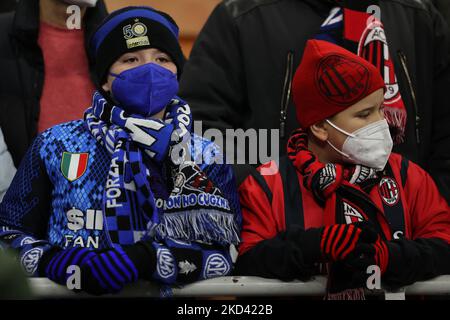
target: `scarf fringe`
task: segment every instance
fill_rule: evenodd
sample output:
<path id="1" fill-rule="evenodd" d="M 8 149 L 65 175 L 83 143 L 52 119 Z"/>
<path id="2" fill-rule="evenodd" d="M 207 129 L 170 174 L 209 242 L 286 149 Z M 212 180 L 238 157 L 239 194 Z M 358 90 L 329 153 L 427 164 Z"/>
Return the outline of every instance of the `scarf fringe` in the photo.
<path id="1" fill-rule="evenodd" d="M 383 111 L 386 119 L 391 128 L 395 130 L 392 137 L 395 144 L 399 144 L 404 142 L 405 136 L 405 131 L 407 119 L 407 115 L 406 110 L 394 107 L 389 106 L 385 106 Z"/>
<path id="2" fill-rule="evenodd" d="M 325 300 L 366 300 L 364 290 L 363 288 L 356 288 L 354 289 L 348 289 L 344 291 L 336 293 L 327 293 Z"/>
<path id="3" fill-rule="evenodd" d="M 238 244 L 240 241 L 238 227 L 235 221 L 234 216 L 228 213 L 207 209 L 201 209 L 194 211 L 188 211 L 164 214 L 159 224 L 156 229 L 157 236 L 163 239 L 167 237 L 180 240 L 197 241 L 208 243 L 217 242 L 221 244 Z"/>

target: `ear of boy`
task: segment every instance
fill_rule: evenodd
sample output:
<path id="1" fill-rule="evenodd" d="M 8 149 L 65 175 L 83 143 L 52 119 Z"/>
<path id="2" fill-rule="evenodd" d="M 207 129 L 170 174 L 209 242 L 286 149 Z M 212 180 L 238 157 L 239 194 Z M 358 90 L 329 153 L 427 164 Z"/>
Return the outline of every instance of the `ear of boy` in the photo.
<path id="1" fill-rule="evenodd" d="M 309 128 L 310 133 L 317 139 L 322 142 L 326 142 L 328 139 L 328 132 L 326 128 L 326 123 L 325 121 L 321 121 L 313 125 Z"/>

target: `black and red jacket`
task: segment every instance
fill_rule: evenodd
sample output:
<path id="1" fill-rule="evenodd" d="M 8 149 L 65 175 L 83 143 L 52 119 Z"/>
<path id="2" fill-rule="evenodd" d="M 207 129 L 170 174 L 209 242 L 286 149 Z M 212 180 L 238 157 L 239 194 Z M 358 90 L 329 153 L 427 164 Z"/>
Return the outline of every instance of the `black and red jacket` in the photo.
<path id="1" fill-rule="evenodd" d="M 248 275 L 287 280 L 308 278 L 317 272 L 317 261 L 308 261 L 306 252 L 307 248 L 302 242 L 306 229 L 324 226 L 323 208 L 314 200 L 312 193 L 303 186 L 302 177 L 287 157 L 282 157 L 278 164 L 273 161 L 258 168 L 242 183 L 239 189 L 243 218 L 242 238 L 235 273 L 241 275 Z M 387 271 L 382 280 L 389 285 L 400 286 L 427 279 L 443 274 L 450 273 L 450 208 L 439 192 L 431 177 L 422 169 L 414 163 L 397 154 L 391 154 L 387 168 L 380 182 L 370 190 L 369 196 L 383 214 L 379 215 L 378 220 L 386 238 L 395 244 L 390 251 L 390 263 Z M 347 223 L 359 221 L 359 217 L 350 215 L 346 216 Z"/>

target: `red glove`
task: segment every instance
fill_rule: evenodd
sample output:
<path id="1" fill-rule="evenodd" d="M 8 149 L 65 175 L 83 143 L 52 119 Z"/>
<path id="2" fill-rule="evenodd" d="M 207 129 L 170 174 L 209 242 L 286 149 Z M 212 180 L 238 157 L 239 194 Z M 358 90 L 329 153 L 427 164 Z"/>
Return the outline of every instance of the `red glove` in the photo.
<path id="1" fill-rule="evenodd" d="M 334 262 L 343 260 L 363 244 L 369 245 L 370 244 L 374 244 L 377 240 L 377 233 L 367 226 L 369 224 L 365 222 L 364 223 L 354 224 L 340 224 L 324 227 L 321 236 L 321 241 L 320 246 L 322 254 L 326 260 Z"/>

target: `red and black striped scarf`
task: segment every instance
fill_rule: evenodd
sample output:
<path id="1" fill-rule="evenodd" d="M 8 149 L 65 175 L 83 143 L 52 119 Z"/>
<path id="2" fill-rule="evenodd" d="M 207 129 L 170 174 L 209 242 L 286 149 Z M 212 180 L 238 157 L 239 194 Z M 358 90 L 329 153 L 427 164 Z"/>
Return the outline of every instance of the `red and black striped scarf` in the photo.
<path id="1" fill-rule="evenodd" d="M 385 99 L 383 104 L 385 117 L 391 129 L 391 134 L 396 145 L 404 141 L 405 131 L 407 119 L 407 112 L 400 92 L 397 78 L 394 66 L 392 54 L 389 49 L 389 44 L 385 32 L 383 23 L 381 22 L 382 14 L 379 4 L 379 0 L 342 0 L 340 6 L 332 8 L 329 15 L 321 26 L 319 33 L 314 36 L 317 39 L 328 41 L 338 45 L 354 53 L 370 62 L 378 68 L 386 84 Z"/>

